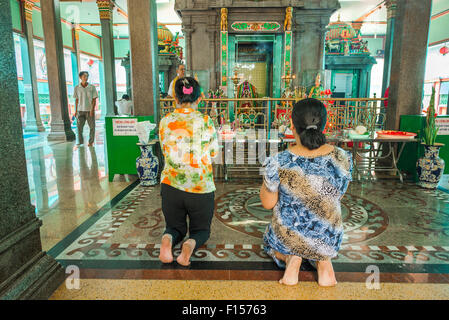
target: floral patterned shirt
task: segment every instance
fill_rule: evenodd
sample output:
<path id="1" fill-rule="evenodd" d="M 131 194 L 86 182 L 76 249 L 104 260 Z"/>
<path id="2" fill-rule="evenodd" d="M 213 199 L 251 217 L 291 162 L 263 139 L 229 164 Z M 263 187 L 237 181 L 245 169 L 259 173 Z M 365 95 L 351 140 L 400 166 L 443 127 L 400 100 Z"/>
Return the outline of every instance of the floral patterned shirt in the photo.
<path id="1" fill-rule="evenodd" d="M 165 165 L 161 177 L 161 182 L 183 191 L 194 193 L 209 193 L 215 191 L 215 186 L 213 178 L 212 163 L 212 159 L 216 156 L 218 149 L 218 143 L 217 134 L 212 119 L 208 116 L 191 108 L 178 108 L 173 112 L 168 114 L 160 121 L 159 130 L 160 141 L 165 160 Z"/>

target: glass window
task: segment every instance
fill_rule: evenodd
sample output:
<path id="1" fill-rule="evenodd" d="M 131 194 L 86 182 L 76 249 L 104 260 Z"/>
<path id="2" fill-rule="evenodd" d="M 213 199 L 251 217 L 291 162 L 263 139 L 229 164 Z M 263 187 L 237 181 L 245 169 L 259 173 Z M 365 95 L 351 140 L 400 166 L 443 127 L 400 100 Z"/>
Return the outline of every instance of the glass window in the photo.
<path id="1" fill-rule="evenodd" d="M 423 110 L 425 110 L 427 109 L 429 105 L 432 92 L 432 88 L 434 84 L 432 83 L 426 83 L 424 84 L 423 101 Z"/>
<path id="2" fill-rule="evenodd" d="M 164 72 L 159 72 L 159 84 L 160 92 L 162 93 L 166 93 L 165 90 L 165 76 Z"/>
<path id="3" fill-rule="evenodd" d="M 449 86 L 449 82 L 442 82 L 440 88 L 440 96 L 439 107 L 447 107 L 448 105 Z"/>

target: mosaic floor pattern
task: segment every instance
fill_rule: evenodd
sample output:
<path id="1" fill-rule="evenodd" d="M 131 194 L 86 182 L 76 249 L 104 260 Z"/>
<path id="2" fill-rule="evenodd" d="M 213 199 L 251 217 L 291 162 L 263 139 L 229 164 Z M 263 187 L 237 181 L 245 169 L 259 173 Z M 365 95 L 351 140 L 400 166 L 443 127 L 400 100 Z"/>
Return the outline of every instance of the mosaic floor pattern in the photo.
<path id="1" fill-rule="evenodd" d="M 345 236 L 339 255 L 333 261 L 336 272 L 364 272 L 369 265 L 377 265 L 383 272 L 406 273 L 432 273 L 449 274 L 449 194 L 439 190 L 427 191 L 419 188 L 413 184 L 386 181 L 352 183 L 342 202 Z M 64 266 L 74 264 L 87 269 L 149 269 L 182 268 L 176 265 L 164 265 L 158 261 L 160 238 L 164 230 L 165 225 L 161 209 L 160 186 L 147 188 L 141 186 L 136 182 L 116 198 L 113 205 L 99 211 L 48 252 Z M 234 182 L 217 183 L 214 217 L 209 241 L 194 254 L 190 269 L 237 270 L 279 270 L 262 249 L 262 235 L 271 217 L 271 212 L 262 207 L 258 195 L 260 182 Z M 175 256 L 181 252 L 179 244 L 174 251 Z"/>

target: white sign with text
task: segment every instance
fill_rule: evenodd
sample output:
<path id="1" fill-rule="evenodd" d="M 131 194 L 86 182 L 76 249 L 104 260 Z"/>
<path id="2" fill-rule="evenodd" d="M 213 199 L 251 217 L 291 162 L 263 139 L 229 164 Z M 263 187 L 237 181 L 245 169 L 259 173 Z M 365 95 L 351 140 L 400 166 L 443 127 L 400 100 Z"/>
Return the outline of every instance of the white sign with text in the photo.
<path id="1" fill-rule="evenodd" d="M 439 127 L 438 135 L 449 135 L 449 118 L 437 118 L 436 117 L 435 122 L 436 127 Z"/>
<path id="2" fill-rule="evenodd" d="M 137 118 L 133 118 L 135 119 L 113 119 L 113 135 L 116 136 L 135 136 L 137 135 L 136 130 Z"/>

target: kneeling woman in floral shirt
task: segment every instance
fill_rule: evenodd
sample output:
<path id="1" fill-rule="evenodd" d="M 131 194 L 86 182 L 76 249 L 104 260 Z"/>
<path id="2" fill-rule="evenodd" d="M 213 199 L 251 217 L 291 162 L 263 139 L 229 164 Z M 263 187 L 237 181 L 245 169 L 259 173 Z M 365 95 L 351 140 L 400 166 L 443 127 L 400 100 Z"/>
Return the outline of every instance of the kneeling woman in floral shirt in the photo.
<path id="1" fill-rule="evenodd" d="M 189 230 L 189 238 L 182 244 L 182 251 L 176 260 L 180 264 L 187 267 L 190 263 L 190 258 L 194 251 L 208 240 L 210 233 L 210 227 L 214 210 L 214 194 L 215 188 L 212 169 L 212 158 L 216 155 L 218 147 L 217 136 L 213 122 L 209 117 L 192 108 L 192 104 L 197 104 L 201 101 L 200 87 L 197 81 L 190 77 L 178 79 L 175 85 L 175 100 L 179 107 L 173 112 L 166 115 L 161 121 L 159 127 L 159 134 L 161 145 L 165 160 L 165 166 L 161 176 L 162 210 L 165 218 L 166 228 L 161 243 L 160 260 L 164 263 L 169 263 L 173 261 L 172 247 L 181 242 Z M 189 226 L 187 226 L 187 215 L 189 219 Z"/>

